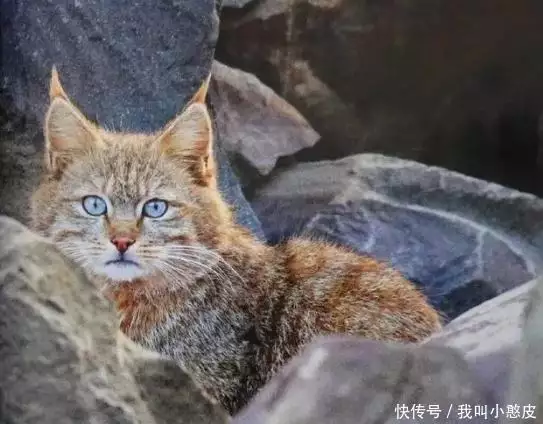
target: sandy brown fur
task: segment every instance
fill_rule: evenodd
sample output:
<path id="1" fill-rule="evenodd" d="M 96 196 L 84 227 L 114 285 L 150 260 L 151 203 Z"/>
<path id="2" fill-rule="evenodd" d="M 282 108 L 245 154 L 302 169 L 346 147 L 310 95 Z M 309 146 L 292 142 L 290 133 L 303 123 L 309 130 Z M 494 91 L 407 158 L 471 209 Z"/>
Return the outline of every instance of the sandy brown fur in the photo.
<path id="1" fill-rule="evenodd" d="M 59 129 L 69 113 L 62 109 L 60 114 L 53 109 L 46 124 L 48 170 L 32 201 L 34 227 L 82 265 L 98 284 L 105 284 L 120 314 L 120 329 L 135 341 L 175 359 L 192 373 L 197 380 L 231 412 L 237 411 L 291 357 L 316 336 L 334 333 L 350 333 L 373 339 L 403 342 L 418 342 L 440 328 L 439 316 L 417 289 L 397 272 L 372 259 L 320 241 L 293 239 L 273 247 L 263 244 L 245 229 L 235 223 L 229 206 L 223 201 L 217 188 L 211 154 L 211 132 L 208 140 L 192 130 L 185 135 L 194 145 L 180 147 L 178 129 L 150 135 L 109 133 L 87 122 L 79 134 L 88 139 L 88 146 L 72 145 Z M 113 235 L 134 237 L 147 274 L 129 281 L 117 281 L 98 275 L 96 262 Z M 152 222 L 137 215 L 132 208 L 144 196 L 161 196 L 168 199 L 175 213 L 167 222 Z M 112 201 L 112 215 L 92 220 L 82 216 L 75 206 L 81 197 L 97 191 Z M 169 249 L 190 249 L 173 274 L 160 270 L 160 260 L 167 261 Z M 53 103 L 59 97 L 67 99 L 54 75 L 51 93 Z M 77 127 L 77 123 L 69 121 L 66 128 Z M 54 107 L 67 107 L 57 102 Z"/>

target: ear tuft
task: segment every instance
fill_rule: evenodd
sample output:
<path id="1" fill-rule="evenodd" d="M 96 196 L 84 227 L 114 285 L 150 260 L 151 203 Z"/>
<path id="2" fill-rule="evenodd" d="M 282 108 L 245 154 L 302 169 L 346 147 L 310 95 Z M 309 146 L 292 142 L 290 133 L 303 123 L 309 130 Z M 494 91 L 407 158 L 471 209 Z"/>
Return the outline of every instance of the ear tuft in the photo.
<path id="1" fill-rule="evenodd" d="M 59 75 L 55 65 L 52 66 L 51 76 L 49 92 L 50 101 L 52 101 L 56 98 L 62 98 L 68 101 L 68 98 L 60 82 Z"/>
<path id="2" fill-rule="evenodd" d="M 188 105 L 197 104 L 205 104 L 207 94 L 209 87 L 211 77 L 211 73 L 210 72 L 199 88 L 188 103 Z"/>

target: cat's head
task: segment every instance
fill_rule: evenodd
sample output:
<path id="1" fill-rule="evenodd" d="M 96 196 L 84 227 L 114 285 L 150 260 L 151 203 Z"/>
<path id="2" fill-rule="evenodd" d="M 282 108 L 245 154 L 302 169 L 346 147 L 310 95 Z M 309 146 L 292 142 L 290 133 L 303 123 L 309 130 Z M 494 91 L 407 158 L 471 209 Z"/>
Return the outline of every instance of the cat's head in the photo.
<path id="1" fill-rule="evenodd" d="M 231 224 L 231 211 L 221 199 L 216 186 L 215 166 L 212 153 L 213 140 L 212 125 L 205 103 L 209 77 L 181 113 L 160 131 L 153 134 L 137 134 L 109 132 L 88 120 L 69 99 L 61 85 L 57 73 L 54 68 L 50 86 L 50 105 L 45 118 L 45 146 L 46 166 L 45 177 L 32 198 L 32 216 L 35 229 L 55 243 L 61 251 L 81 265 L 92 274 L 102 276 L 112 282 L 128 281 L 160 274 L 177 278 L 204 271 L 220 259 L 212 250 L 222 228 Z"/>

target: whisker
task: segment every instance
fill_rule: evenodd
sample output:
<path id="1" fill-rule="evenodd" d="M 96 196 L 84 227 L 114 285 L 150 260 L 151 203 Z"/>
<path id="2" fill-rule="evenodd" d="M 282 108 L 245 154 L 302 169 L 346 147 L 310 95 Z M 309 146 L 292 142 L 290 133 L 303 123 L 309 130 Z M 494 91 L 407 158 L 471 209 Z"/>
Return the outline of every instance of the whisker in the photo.
<path id="1" fill-rule="evenodd" d="M 172 278 L 173 282 L 177 282 L 178 281 L 177 277 L 182 277 L 181 279 L 187 280 L 185 281 L 186 287 L 190 283 L 190 279 L 185 276 L 182 276 L 179 272 L 184 270 L 178 268 L 179 264 L 175 267 L 170 264 L 166 262 L 162 262 L 161 264 L 162 266 L 161 270 L 162 269 L 166 274 Z M 203 278 L 211 282 L 208 275 L 206 273 L 198 278 Z M 178 286 L 178 284 L 175 285 Z"/>
<path id="2" fill-rule="evenodd" d="M 205 270 L 210 273 L 214 274 L 221 279 L 226 279 L 227 276 L 218 272 L 220 271 L 212 268 L 217 263 L 211 263 L 205 260 L 202 256 L 207 254 L 208 259 L 216 259 L 215 255 L 211 254 L 208 252 L 202 250 L 196 253 L 200 253 L 200 255 L 196 255 L 195 252 L 183 252 L 179 250 L 174 254 L 170 251 L 167 259 L 162 261 L 167 263 L 171 266 L 175 268 L 175 265 L 180 265 L 173 262 L 178 261 L 186 265 L 189 265 L 196 268 L 195 271 L 201 270 Z"/>
<path id="3" fill-rule="evenodd" d="M 180 256 L 176 258 L 187 263 L 194 265 L 198 268 L 202 268 L 208 270 L 208 271 L 213 273 L 219 277 L 220 279 L 220 274 L 210 266 L 206 264 L 192 259 L 197 259 L 197 258 L 186 255 L 182 256 Z M 169 257 L 167 262 L 171 262 L 170 258 Z"/>
<path id="4" fill-rule="evenodd" d="M 214 256 L 216 258 L 224 265 L 242 282 L 244 281 L 240 274 L 218 253 L 210 250 L 206 249 L 202 251 L 206 253 L 206 254 L 210 254 Z"/>
<path id="5" fill-rule="evenodd" d="M 195 266 L 201 270 L 205 270 L 210 273 L 216 276 L 220 282 L 227 283 L 233 291 L 232 277 L 226 273 L 224 269 L 220 268 L 213 268 L 208 265 L 204 263 L 193 260 L 185 255 L 184 257 L 178 256 L 180 257 L 173 258 L 185 263 L 187 262 L 191 265 Z M 171 264 L 173 259 L 171 258 L 167 261 Z M 206 274 L 199 276 L 200 277 L 204 277 Z"/>
<path id="6" fill-rule="evenodd" d="M 142 259 L 146 259 L 152 262 L 157 262 L 153 266 L 159 272 L 171 281 L 174 286 L 189 284 L 191 279 L 201 278 L 211 282 L 211 276 L 217 278 L 219 282 L 228 284 L 230 290 L 233 290 L 233 282 L 237 281 L 243 284 L 245 280 L 219 253 L 202 246 L 175 245 L 157 246 L 147 246 L 138 250 L 138 254 Z"/>

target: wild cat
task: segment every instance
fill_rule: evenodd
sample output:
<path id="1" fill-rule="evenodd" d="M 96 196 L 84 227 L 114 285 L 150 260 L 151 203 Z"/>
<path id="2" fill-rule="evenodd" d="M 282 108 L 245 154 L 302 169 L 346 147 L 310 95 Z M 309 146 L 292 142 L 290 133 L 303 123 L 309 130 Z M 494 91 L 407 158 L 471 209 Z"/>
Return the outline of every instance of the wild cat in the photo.
<path id="1" fill-rule="evenodd" d="M 205 102 L 209 78 L 177 117 L 155 134 L 141 134 L 109 132 L 85 118 L 68 98 L 53 67 L 50 89 L 51 102 L 45 118 L 45 146 L 46 168 L 43 179 L 32 198 L 33 227 L 82 267 L 97 284 L 105 285 L 120 314 L 120 327 L 125 334 L 138 343 L 172 358 L 191 372 L 194 378 L 232 414 L 240 409 L 283 364 L 316 336 L 334 333 L 349 333 L 372 339 L 403 342 L 418 342 L 440 328 L 440 317 L 421 293 L 398 272 L 373 259 L 321 241 L 291 239 L 275 246 L 267 246 L 234 221 L 232 211 L 218 192 L 213 150 L 212 124 Z"/>

